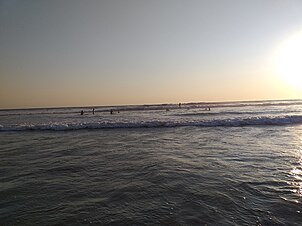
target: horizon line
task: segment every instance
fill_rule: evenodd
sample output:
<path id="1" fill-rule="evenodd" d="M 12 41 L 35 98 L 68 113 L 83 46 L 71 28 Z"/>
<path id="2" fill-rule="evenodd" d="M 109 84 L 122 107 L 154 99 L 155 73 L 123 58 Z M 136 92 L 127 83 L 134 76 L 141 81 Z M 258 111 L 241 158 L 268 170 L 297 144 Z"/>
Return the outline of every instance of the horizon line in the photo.
<path id="1" fill-rule="evenodd" d="M 109 107 L 114 107 L 135 106 L 145 106 L 166 105 L 177 105 L 180 103 L 185 105 L 192 104 L 215 104 L 230 103 L 234 103 L 255 102 L 260 102 L 281 101 L 302 101 L 302 99 L 259 99 L 255 100 L 237 100 L 217 101 L 198 101 L 170 103 L 156 103 L 136 104 L 127 104 L 107 105 L 93 105 L 73 106 L 56 106 L 40 107 L 36 107 L 16 108 L 0 108 L 0 111 L 15 110 L 32 110 L 51 109 L 58 109 L 79 108 L 88 108 Z"/>

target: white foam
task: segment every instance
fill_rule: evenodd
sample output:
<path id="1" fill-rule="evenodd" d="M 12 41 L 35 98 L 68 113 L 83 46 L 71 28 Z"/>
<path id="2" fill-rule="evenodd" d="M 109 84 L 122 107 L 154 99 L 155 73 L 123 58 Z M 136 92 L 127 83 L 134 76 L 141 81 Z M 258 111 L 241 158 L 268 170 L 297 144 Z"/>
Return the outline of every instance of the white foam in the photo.
<path id="1" fill-rule="evenodd" d="M 286 116 L 272 117 L 268 116 L 258 117 L 236 118 L 223 119 L 195 120 L 173 121 L 153 120 L 147 121 L 121 122 L 116 122 L 114 121 L 110 122 L 106 121 L 79 123 L 51 123 L 31 124 L 9 125 L 0 125 L 0 131 L 24 131 L 28 130 L 37 131 L 47 130 L 60 131 L 76 130 L 85 129 L 103 129 L 126 128 L 149 128 L 172 127 L 194 126 L 203 127 L 228 127 L 251 126 L 264 126 L 271 125 L 278 126 L 287 125 L 302 124 L 302 115 L 293 115 L 291 116 Z"/>

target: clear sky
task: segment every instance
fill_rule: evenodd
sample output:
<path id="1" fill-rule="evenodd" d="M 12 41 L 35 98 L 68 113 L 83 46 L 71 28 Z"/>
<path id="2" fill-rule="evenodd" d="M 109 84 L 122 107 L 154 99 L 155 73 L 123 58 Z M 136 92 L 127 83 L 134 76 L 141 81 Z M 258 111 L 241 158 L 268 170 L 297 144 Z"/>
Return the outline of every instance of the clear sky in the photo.
<path id="1" fill-rule="evenodd" d="M 302 38 L 298 35 L 302 30 L 302 0 L 134 0 L 0 0 L 0 108 L 109 105 L 157 103 L 171 103 L 201 101 L 253 100 L 260 99 L 291 99 L 302 98 L 302 86 L 297 85 L 302 75 L 300 61 L 294 65 L 290 62 L 297 62 L 299 55 L 296 49 L 302 50 Z M 287 69 L 295 74 L 287 74 Z M 296 41 L 290 41 L 296 35 Z M 279 65 L 285 65 L 280 70 Z"/>

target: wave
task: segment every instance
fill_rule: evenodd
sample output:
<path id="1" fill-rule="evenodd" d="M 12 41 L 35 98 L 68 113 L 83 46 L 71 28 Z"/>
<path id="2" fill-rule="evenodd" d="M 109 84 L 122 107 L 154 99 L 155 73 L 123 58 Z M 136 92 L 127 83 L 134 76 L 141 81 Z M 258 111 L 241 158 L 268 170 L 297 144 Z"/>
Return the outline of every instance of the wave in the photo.
<path id="1" fill-rule="evenodd" d="M 81 130 L 86 129 L 106 129 L 129 128 L 151 128 L 174 127 L 183 127 L 187 126 L 206 127 L 231 127 L 254 126 L 266 126 L 271 125 L 276 126 L 289 125 L 302 124 L 302 115 L 293 115 L 289 116 L 269 117 L 254 117 L 231 119 L 215 119 L 211 120 L 189 121 L 150 121 L 128 122 L 102 122 L 80 123 L 63 123 L 41 124 L 32 124 L 10 125 L 6 126 L 0 125 L 0 131 L 45 131 L 43 130 L 58 131 Z"/>
<path id="2" fill-rule="evenodd" d="M 224 115 L 256 115 L 279 114 L 283 112 L 279 110 L 280 111 L 275 110 L 277 111 L 223 111 L 219 112 L 211 111 L 193 112 L 189 113 L 184 113 L 174 114 L 174 116 L 187 117 L 207 116 Z M 288 110 L 286 112 L 287 114 L 297 113 L 300 111 Z"/>
<path id="3" fill-rule="evenodd" d="M 205 102 L 187 103 L 182 105 L 184 106 L 188 106 L 191 108 L 199 108 L 210 107 L 214 108 L 235 107 L 258 107 L 277 106 L 297 106 L 302 105 L 302 100 L 264 100 L 260 101 L 243 101 L 223 102 Z"/>

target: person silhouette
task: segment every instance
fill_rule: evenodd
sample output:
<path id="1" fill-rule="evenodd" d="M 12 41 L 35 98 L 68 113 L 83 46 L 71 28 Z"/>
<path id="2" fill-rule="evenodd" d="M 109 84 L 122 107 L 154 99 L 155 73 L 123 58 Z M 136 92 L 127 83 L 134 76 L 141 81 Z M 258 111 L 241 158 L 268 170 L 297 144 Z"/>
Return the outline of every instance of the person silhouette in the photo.
<path id="1" fill-rule="evenodd" d="M 84 113 L 82 109 L 80 113 L 82 116 Z"/>

